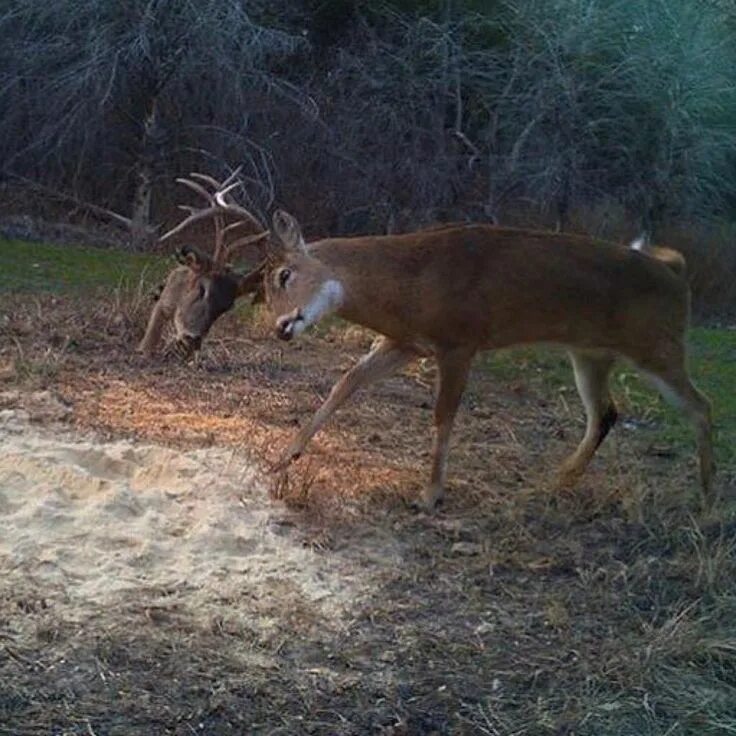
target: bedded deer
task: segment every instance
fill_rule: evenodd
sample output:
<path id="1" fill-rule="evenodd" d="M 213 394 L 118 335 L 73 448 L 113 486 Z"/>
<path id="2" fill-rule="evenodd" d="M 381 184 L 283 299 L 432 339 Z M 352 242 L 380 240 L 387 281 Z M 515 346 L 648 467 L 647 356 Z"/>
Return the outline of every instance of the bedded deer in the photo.
<path id="1" fill-rule="evenodd" d="M 233 306 L 237 298 L 252 294 L 256 302 L 262 294 L 262 266 L 241 275 L 230 264 L 243 249 L 257 245 L 269 235 L 268 229 L 249 211 L 226 199 L 227 191 L 234 183 L 239 186 L 237 169 L 223 183 L 199 172 L 177 180 L 205 199 L 207 206 L 203 208 L 181 206 L 190 215 L 160 238 L 163 242 L 198 221 L 213 219 L 215 226 L 215 246 L 211 257 L 193 246 L 185 245 L 174 254 L 181 265 L 173 269 L 159 288 L 144 336 L 138 346 L 137 350 L 149 356 L 157 349 L 167 322 L 173 322 L 175 335 L 165 349 L 165 354 L 172 354 L 184 359 L 190 357 L 198 349 L 213 323 Z M 228 243 L 227 238 L 233 231 L 249 224 L 256 225 L 258 233 L 237 238 Z M 225 215 L 234 215 L 237 219 L 229 224 L 225 224 Z"/>
<path id="2" fill-rule="evenodd" d="M 303 452 L 310 439 L 356 390 L 397 370 L 418 356 L 434 355 L 439 366 L 430 480 L 421 496 L 424 507 L 433 508 L 444 495 L 448 449 L 452 427 L 474 355 L 479 351 L 533 343 L 555 343 L 568 348 L 587 419 L 585 435 L 561 468 L 562 479 L 569 482 L 581 474 L 617 420 L 617 412 L 607 384 L 613 364 L 620 356 L 634 364 L 668 400 L 683 409 L 696 428 L 701 486 L 705 502 L 712 502 L 713 455 L 710 404 L 689 379 L 685 361 L 685 335 L 689 319 L 690 297 L 682 255 L 667 248 L 649 247 L 640 239 L 629 248 L 580 236 L 477 225 L 452 225 L 400 235 L 324 239 L 307 244 L 294 217 L 277 210 L 268 244 L 270 255 L 263 269 L 265 299 L 276 316 L 277 337 L 289 341 L 330 313 L 378 332 L 382 336 L 370 351 L 334 385 L 328 397 L 289 445 L 276 468 L 284 469 Z"/>

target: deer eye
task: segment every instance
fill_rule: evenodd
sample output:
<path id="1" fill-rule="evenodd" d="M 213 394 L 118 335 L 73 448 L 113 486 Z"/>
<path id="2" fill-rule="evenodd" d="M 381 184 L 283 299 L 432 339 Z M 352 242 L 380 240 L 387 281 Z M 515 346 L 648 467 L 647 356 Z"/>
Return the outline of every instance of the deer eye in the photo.
<path id="1" fill-rule="evenodd" d="M 284 289 L 287 283 L 290 278 L 292 273 L 289 268 L 284 268 L 279 271 L 278 276 L 278 280 L 280 288 Z"/>

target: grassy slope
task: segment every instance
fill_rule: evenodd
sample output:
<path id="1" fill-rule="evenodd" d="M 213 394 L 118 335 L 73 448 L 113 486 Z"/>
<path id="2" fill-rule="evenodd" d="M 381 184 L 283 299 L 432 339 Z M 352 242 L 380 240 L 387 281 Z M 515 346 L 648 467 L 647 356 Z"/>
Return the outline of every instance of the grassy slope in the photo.
<path id="1" fill-rule="evenodd" d="M 120 286 L 136 285 L 142 280 L 155 280 L 168 270 L 170 264 L 160 257 L 92 247 L 51 245 L 21 241 L 9 241 L 0 239 L 0 291 L 72 291 L 85 292 L 92 288 L 116 288 Z"/>

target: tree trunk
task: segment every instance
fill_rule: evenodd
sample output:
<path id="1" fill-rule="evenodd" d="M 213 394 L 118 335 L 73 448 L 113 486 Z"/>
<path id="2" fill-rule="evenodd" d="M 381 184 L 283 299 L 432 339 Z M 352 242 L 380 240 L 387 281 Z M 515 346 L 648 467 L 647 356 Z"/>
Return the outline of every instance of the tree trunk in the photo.
<path id="1" fill-rule="evenodd" d="M 141 143 L 141 153 L 136 166 L 136 186 L 133 199 L 133 206 L 131 220 L 131 239 L 133 247 L 137 249 L 143 249 L 151 242 L 155 232 L 151 222 L 151 211 L 154 177 L 154 170 L 160 141 L 159 128 L 159 117 L 157 99 L 153 98 L 151 102 L 148 112 L 144 121 Z"/>

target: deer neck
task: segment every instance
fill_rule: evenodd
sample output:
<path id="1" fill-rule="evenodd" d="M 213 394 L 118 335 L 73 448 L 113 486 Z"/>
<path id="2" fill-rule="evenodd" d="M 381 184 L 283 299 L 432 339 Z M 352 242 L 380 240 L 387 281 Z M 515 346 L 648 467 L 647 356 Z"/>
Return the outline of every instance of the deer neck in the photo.
<path id="1" fill-rule="evenodd" d="M 395 286 L 397 282 L 386 263 L 381 263 L 381 259 L 377 259 L 369 268 L 362 268 L 352 260 L 342 263 L 330 263 L 329 276 L 323 283 L 313 302 L 316 307 L 328 302 L 334 307 L 330 310 L 340 317 L 348 321 L 368 328 L 385 335 L 399 339 L 410 338 L 406 313 L 413 311 L 411 305 Z"/>

